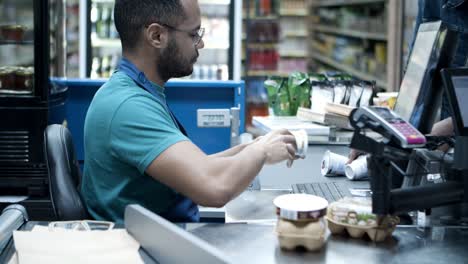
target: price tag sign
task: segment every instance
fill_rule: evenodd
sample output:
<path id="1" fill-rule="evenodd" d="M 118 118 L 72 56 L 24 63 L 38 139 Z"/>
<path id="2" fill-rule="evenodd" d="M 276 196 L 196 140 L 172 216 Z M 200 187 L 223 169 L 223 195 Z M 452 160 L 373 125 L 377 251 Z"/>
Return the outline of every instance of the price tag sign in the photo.
<path id="1" fill-rule="evenodd" d="M 230 115 L 230 110 L 228 109 L 198 109 L 197 112 L 197 126 L 200 127 L 229 127 L 231 126 Z"/>

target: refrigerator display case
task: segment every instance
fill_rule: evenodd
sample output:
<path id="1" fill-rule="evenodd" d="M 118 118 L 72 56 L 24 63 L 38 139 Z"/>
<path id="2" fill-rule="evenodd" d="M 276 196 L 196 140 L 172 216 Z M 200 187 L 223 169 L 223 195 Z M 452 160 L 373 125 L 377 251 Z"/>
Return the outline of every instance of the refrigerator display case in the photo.
<path id="1" fill-rule="evenodd" d="M 63 14 L 62 9 L 64 0 L 50 0 L 46 1 L 28 0 L 0 0 L 0 114 L 1 118 L 0 127 L 0 194 L 29 197 L 24 202 L 32 219 L 53 219 L 53 213 L 48 195 L 48 175 L 43 152 L 44 130 L 48 124 L 51 105 L 63 103 L 66 97 L 66 88 L 59 89 L 52 85 L 51 77 L 64 76 L 64 65 L 63 52 L 66 44 L 62 39 L 65 27 L 62 23 Z M 4 204 L 0 202 L 0 210 Z"/>
<path id="2" fill-rule="evenodd" d="M 200 0 L 199 3 L 201 11 L 202 27 L 206 28 L 204 37 L 205 47 L 201 50 L 199 59 L 194 66 L 194 70 L 192 75 L 185 78 L 200 80 L 225 80 L 232 79 L 233 73 L 233 44 L 234 10 L 234 1 L 228 0 Z M 86 52 L 80 52 L 80 60 L 85 66 L 80 71 L 80 77 L 101 78 L 108 78 L 114 70 L 121 57 L 121 45 L 117 30 L 115 29 L 113 13 L 114 0 L 80 0 L 80 8 L 86 7 L 87 12 L 87 16 L 80 18 L 87 20 L 81 22 L 80 25 L 86 25 L 86 29 L 81 31 L 81 38 L 87 39 L 79 49 Z"/>
<path id="3" fill-rule="evenodd" d="M 43 64 L 47 57 L 49 45 L 45 46 L 48 33 L 43 31 L 49 27 L 43 23 L 47 21 L 39 14 L 43 8 L 48 8 L 47 5 L 39 1 L 27 0 L 20 0 L 16 1 L 8 0 L 2 0 L 0 4 L 2 14 L 0 17 L 0 98 L 3 107 L 6 104 L 16 105 L 21 102 L 34 101 L 35 105 L 40 105 L 47 101 L 48 89 L 47 90 L 48 76 L 48 70 Z"/>

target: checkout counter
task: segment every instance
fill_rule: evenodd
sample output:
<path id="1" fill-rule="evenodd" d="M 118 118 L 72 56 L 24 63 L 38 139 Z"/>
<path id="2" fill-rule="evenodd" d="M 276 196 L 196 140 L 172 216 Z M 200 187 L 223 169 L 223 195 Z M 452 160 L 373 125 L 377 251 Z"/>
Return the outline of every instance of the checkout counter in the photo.
<path id="1" fill-rule="evenodd" d="M 275 231 L 277 217 L 272 200 L 279 195 L 291 192 L 291 184 L 299 182 L 322 181 L 347 181 L 350 187 L 356 186 L 361 187 L 368 186 L 369 182 L 351 182 L 345 177 L 331 179 L 322 176 L 320 172 L 320 162 L 324 151 L 330 149 L 335 152 L 344 154 L 348 152 L 348 148 L 344 146 L 314 145 L 309 147 L 306 159 L 297 161 L 289 170 L 283 163 L 267 167 L 260 172 L 262 191 L 246 191 L 226 205 L 226 223 L 201 223 L 185 224 L 182 228 L 212 245 L 236 263 L 348 263 L 352 262 L 359 263 L 464 263 L 468 257 L 466 246 L 468 242 L 468 226 L 442 226 L 420 227 L 416 225 L 412 226 L 398 226 L 391 237 L 383 242 L 375 243 L 367 239 L 354 239 L 347 236 L 340 236 L 328 235 L 326 245 L 319 252 L 308 252 L 303 250 L 285 251 L 280 249 Z M 5 263 L 12 256 L 14 249 L 11 242 L 0 256 L 0 262 Z M 27 222 L 21 229 L 31 230 L 35 224 L 46 225 L 46 222 Z M 179 253 L 174 249 L 174 255 Z"/>

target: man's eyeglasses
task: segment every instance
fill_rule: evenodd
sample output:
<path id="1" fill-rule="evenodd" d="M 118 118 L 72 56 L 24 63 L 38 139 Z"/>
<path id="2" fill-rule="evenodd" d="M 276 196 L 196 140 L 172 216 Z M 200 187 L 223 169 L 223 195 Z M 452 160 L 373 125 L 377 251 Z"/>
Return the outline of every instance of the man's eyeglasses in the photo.
<path id="1" fill-rule="evenodd" d="M 164 23 L 159 23 L 159 24 L 168 28 L 175 31 L 183 32 L 187 33 L 191 36 L 193 40 L 193 44 L 196 46 L 198 46 L 204 35 L 205 29 L 203 28 L 197 29 L 199 30 L 195 33 L 192 31 L 182 30 Z"/>

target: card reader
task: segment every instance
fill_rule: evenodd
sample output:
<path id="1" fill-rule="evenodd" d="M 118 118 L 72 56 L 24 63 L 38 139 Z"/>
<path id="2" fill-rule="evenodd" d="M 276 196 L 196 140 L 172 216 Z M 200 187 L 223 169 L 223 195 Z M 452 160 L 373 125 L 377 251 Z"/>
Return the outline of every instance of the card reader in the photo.
<path id="1" fill-rule="evenodd" d="M 371 128 L 376 128 L 383 129 L 387 135 L 389 135 L 403 148 L 410 148 L 421 147 L 426 144 L 426 137 L 422 134 L 408 122 L 404 120 L 391 110 L 385 107 L 369 106 L 365 107 L 361 107 L 355 110 L 351 115 L 351 122 L 359 126 Z"/>

